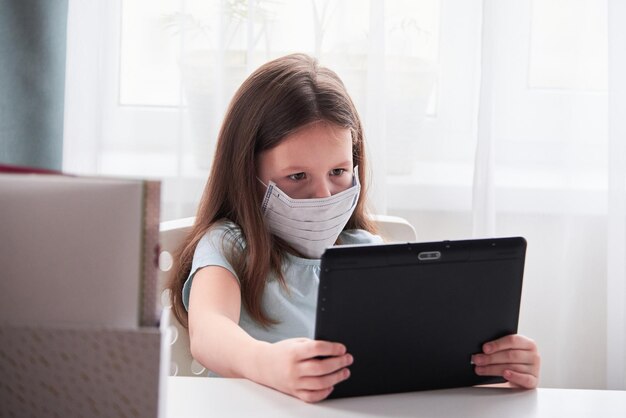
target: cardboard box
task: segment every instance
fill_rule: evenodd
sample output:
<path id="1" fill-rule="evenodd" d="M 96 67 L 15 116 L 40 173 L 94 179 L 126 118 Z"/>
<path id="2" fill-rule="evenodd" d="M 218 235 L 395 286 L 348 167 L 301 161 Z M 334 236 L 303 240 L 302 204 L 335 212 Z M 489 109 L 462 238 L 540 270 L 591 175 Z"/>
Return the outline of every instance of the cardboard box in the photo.
<path id="1" fill-rule="evenodd" d="M 86 324 L 122 328 L 134 328 L 138 326 L 152 326 L 158 323 L 157 267 L 160 196 L 160 183 L 153 181 L 32 174 L 0 174 L 0 322 L 24 325 L 52 324 L 73 326 Z"/>
<path id="2" fill-rule="evenodd" d="M 171 331 L 167 325 L 159 328 L 160 305 L 157 293 L 157 269 L 160 198 L 160 183 L 155 181 L 69 176 L 46 173 L 28 174 L 28 170 L 7 170 L 0 166 L 0 416 L 75 417 L 157 417 L 166 414 L 166 387 L 170 361 Z"/>

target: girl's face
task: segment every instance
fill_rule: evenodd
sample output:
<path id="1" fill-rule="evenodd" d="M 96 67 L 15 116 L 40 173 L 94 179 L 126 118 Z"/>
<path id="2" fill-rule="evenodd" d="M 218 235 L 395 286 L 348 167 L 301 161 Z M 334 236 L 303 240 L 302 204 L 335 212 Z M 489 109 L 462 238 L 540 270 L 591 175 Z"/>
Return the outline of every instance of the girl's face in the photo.
<path id="1" fill-rule="evenodd" d="M 258 177 L 266 184 L 272 181 L 291 198 L 302 199 L 327 197 L 347 189 L 352 186 L 353 177 L 352 144 L 351 130 L 320 121 L 309 124 L 289 135 L 275 147 L 259 154 L 258 159 Z"/>

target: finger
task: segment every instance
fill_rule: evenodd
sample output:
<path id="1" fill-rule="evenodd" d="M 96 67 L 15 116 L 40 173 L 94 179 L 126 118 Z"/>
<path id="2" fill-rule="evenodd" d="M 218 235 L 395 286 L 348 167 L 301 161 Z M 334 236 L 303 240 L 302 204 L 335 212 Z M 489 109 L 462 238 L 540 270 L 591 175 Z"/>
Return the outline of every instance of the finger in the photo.
<path id="1" fill-rule="evenodd" d="M 328 397 L 334 388 L 333 387 L 321 390 L 314 391 L 316 390 L 299 390 L 294 393 L 295 396 L 304 401 L 310 403 L 318 402 Z"/>
<path id="2" fill-rule="evenodd" d="M 531 339 L 527 337 L 517 334 L 512 334 L 484 344 L 482 348 L 484 353 L 489 354 L 504 350 L 513 349 L 518 349 L 525 350 L 536 351 L 536 343 Z"/>
<path id="3" fill-rule="evenodd" d="M 332 373 L 353 363 L 353 357 L 349 354 L 345 354 L 341 356 L 330 357 L 323 359 L 311 359 L 300 362 L 299 371 L 301 376 L 320 376 Z"/>
<path id="4" fill-rule="evenodd" d="M 342 344 L 319 340 L 309 340 L 297 348 L 296 358 L 300 360 L 308 359 L 321 356 L 340 356 L 346 354 L 346 347 Z"/>
<path id="5" fill-rule="evenodd" d="M 514 371 L 520 373 L 526 374 L 537 375 L 539 371 L 534 367 L 529 365 L 513 364 L 508 364 L 504 365 L 480 366 L 476 366 L 475 369 L 476 374 L 482 376 L 500 376 L 504 377 L 504 375 L 507 370 Z"/>
<path id="6" fill-rule="evenodd" d="M 512 370 L 504 370 L 503 376 L 506 380 L 513 384 L 521 387 L 527 389 L 533 389 L 537 387 L 538 383 L 538 377 L 534 375 L 530 374 L 517 372 Z"/>
<path id="7" fill-rule="evenodd" d="M 297 389 L 304 390 L 316 390 L 314 391 L 324 390 L 332 387 L 338 383 L 343 381 L 349 378 L 350 372 L 348 368 L 344 368 L 335 372 L 324 376 L 306 377 L 299 379 L 296 385 Z"/>
<path id="8" fill-rule="evenodd" d="M 498 351 L 491 355 L 481 354 L 476 354 L 472 356 L 472 362 L 475 364 L 480 366 L 494 364 L 530 364 L 530 365 L 540 363 L 538 352 L 525 350 L 512 350 Z"/>

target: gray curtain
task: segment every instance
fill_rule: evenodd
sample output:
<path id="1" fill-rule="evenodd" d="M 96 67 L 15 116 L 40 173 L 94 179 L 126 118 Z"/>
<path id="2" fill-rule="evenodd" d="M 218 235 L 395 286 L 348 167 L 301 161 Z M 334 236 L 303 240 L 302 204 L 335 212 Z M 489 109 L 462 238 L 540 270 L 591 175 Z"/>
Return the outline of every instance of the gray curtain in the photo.
<path id="1" fill-rule="evenodd" d="M 39 168 L 58 170 L 62 168 L 64 96 L 66 46 L 66 33 L 68 0 L 0 0 L 0 163 L 22 165 Z"/>

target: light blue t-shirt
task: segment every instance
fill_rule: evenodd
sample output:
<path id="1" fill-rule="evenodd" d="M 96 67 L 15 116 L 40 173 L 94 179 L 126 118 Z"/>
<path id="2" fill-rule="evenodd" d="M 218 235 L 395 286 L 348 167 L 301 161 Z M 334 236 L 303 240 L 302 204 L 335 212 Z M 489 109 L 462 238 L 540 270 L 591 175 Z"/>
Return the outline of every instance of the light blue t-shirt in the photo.
<path id="1" fill-rule="evenodd" d="M 299 337 L 313 338 L 320 269 L 320 259 L 307 259 L 287 254 L 283 262 L 283 274 L 289 293 L 283 289 L 273 273 L 267 282 L 262 299 L 262 307 L 269 317 L 280 322 L 277 324 L 266 328 L 253 321 L 242 304 L 239 325 L 254 338 L 272 343 L 285 339 Z M 225 255 L 233 242 L 241 249 L 245 249 L 245 242 L 237 225 L 227 221 L 214 225 L 199 242 L 195 250 L 190 274 L 183 287 L 183 301 L 185 308 L 189 309 L 189 297 L 193 278 L 198 269 L 208 266 L 220 266 L 230 271 L 239 282 L 237 274 Z M 382 238 L 363 230 L 344 230 L 340 236 L 340 242 L 345 245 L 352 244 L 383 243 Z"/>

